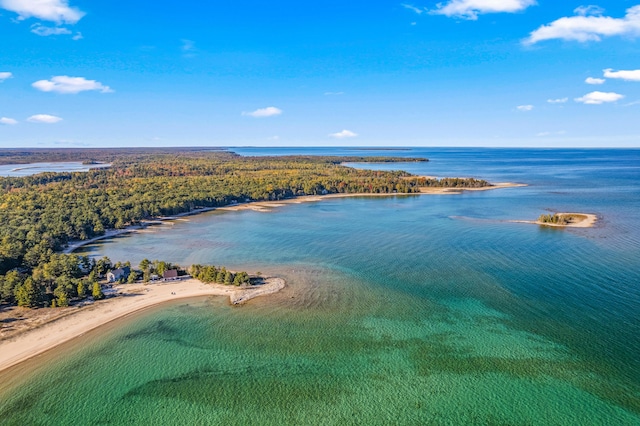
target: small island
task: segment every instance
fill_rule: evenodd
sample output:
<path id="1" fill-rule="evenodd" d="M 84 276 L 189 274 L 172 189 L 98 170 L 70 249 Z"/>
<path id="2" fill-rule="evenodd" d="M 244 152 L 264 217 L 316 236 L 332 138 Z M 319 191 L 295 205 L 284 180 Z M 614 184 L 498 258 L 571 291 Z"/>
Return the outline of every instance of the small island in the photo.
<path id="1" fill-rule="evenodd" d="M 555 213 L 551 214 L 543 214 L 535 221 L 512 221 L 519 223 L 528 223 L 551 227 L 559 227 L 564 228 L 568 227 L 575 228 L 588 228 L 594 226 L 598 219 L 597 215 L 585 213 Z"/>

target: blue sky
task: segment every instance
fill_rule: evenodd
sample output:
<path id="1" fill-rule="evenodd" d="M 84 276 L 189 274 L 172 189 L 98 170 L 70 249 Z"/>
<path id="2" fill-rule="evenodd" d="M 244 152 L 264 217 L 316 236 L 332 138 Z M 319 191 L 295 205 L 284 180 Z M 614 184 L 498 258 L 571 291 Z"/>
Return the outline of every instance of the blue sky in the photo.
<path id="1" fill-rule="evenodd" d="M 208 2 L 185 0 L 178 3 L 80 0 L 0 0 L 0 147 L 199 146 L 380 146 L 640 147 L 640 0 L 594 2 L 545 0 L 329 1 L 318 3 L 283 1 Z"/>

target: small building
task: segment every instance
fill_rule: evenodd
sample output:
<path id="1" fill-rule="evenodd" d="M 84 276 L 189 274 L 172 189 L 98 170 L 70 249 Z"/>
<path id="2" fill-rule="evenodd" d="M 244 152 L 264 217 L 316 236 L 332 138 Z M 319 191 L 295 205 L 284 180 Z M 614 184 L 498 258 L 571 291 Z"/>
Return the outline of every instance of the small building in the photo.
<path id="1" fill-rule="evenodd" d="M 170 281 L 177 280 L 178 278 L 178 270 L 174 269 L 172 269 L 164 271 L 163 275 L 163 279 L 166 281 Z"/>
<path id="2" fill-rule="evenodd" d="M 128 267 L 122 267 L 124 268 L 120 268 L 107 272 L 107 281 L 111 283 L 120 281 L 121 280 L 126 280 L 129 276 L 131 272 L 130 268 Z"/>

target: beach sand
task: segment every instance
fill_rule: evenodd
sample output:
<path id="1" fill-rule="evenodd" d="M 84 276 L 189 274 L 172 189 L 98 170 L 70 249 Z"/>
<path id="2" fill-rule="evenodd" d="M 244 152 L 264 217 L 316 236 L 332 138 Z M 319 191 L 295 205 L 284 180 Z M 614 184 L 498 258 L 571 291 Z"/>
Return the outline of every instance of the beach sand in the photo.
<path id="1" fill-rule="evenodd" d="M 56 317 L 49 317 L 50 321 L 46 321 L 46 315 L 43 323 L 39 324 L 34 328 L 15 333 L 0 341 L 0 371 L 4 370 L 61 344 L 67 342 L 109 322 L 149 307 L 177 299 L 205 296 L 228 296 L 231 304 L 241 304 L 256 297 L 276 293 L 286 286 L 282 278 L 267 278 L 262 285 L 247 287 L 239 287 L 216 284 L 206 284 L 194 279 L 145 285 L 141 284 L 128 284 L 115 287 L 117 296 L 80 307 L 66 308 L 64 313 Z"/>

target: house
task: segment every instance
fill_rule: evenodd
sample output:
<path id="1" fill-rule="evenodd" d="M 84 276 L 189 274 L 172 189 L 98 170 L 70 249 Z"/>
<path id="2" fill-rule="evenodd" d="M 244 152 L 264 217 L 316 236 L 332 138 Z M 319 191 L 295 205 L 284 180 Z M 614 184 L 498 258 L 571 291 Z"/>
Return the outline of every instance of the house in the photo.
<path id="1" fill-rule="evenodd" d="M 171 281 L 179 279 L 178 276 L 178 270 L 174 269 L 169 269 L 171 270 L 166 270 L 163 274 L 163 279 L 166 281 Z"/>
<path id="2" fill-rule="evenodd" d="M 107 278 L 108 282 L 116 282 L 122 280 L 126 280 L 129 276 L 131 272 L 130 268 L 128 267 L 122 267 L 124 268 L 120 268 L 107 272 Z"/>

